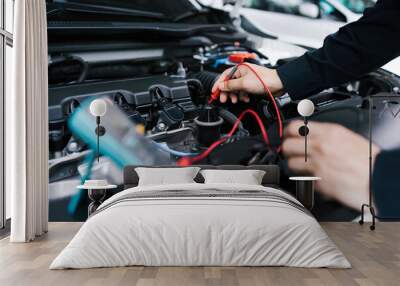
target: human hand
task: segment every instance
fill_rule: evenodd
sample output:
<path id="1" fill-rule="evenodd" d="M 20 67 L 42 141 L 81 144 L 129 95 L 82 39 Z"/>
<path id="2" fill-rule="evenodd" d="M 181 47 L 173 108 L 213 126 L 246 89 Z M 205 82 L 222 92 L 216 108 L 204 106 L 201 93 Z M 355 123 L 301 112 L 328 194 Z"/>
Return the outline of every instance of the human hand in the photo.
<path id="1" fill-rule="evenodd" d="M 368 202 L 369 180 L 369 142 L 361 136 L 338 124 L 309 122 L 308 149 L 308 163 L 304 159 L 304 137 L 300 136 L 298 132 L 299 127 L 305 124 L 301 121 L 294 121 L 288 125 L 285 131 L 285 138 L 282 148 L 284 154 L 288 159 L 289 168 L 295 172 L 311 174 L 323 178 L 316 183 L 316 189 L 327 196 L 331 197 L 352 208 L 359 209 L 363 203 Z M 372 145 L 372 153 L 373 163 L 380 150 L 378 146 Z"/>
<path id="2" fill-rule="evenodd" d="M 261 94 L 265 93 L 264 87 L 253 72 L 247 67 L 243 65 L 239 65 L 232 79 L 225 81 L 225 77 L 230 74 L 230 73 L 233 68 L 228 69 L 223 72 L 212 88 L 212 92 L 215 92 L 218 88 L 221 92 L 220 97 L 220 102 L 225 103 L 229 97 L 233 103 L 237 103 L 238 99 L 248 103 L 249 99 L 247 93 L 257 94 Z M 252 67 L 268 86 L 272 93 L 277 93 L 283 89 L 282 83 L 276 70 L 253 64 L 247 63 L 245 64 Z"/>

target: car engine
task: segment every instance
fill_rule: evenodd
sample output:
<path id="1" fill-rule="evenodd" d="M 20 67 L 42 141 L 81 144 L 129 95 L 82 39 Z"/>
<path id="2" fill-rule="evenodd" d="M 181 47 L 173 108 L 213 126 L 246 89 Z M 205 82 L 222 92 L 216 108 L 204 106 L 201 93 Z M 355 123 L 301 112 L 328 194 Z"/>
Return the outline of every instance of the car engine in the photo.
<path id="1" fill-rule="evenodd" d="M 243 111 L 250 109 L 258 115 L 269 137 L 270 145 L 265 144 L 256 119 L 245 116 L 238 125 L 236 133 L 195 164 L 279 164 L 282 171 L 282 186 L 289 190 L 294 190 L 287 179 L 291 174 L 286 161 L 278 150 L 281 143 L 277 122 L 277 113 L 267 95 L 252 95 L 248 103 L 208 103 L 213 84 L 224 70 L 244 62 L 275 68 L 294 58 L 282 58 L 272 61 L 261 50 L 256 41 L 250 41 L 248 36 L 234 30 L 226 33 L 230 26 L 221 28 L 222 33 L 210 34 L 206 37 L 193 35 L 171 39 L 164 38 L 143 43 L 121 42 L 119 33 L 116 43 L 103 42 L 92 44 L 89 32 L 84 43 L 78 30 L 71 37 L 70 43 L 53 30 L 51 22 L 49 26 L 49 128 L 49 173 L 51 209 L 50 215 L 54 221 L 67 215 L 58 213 L 63 207 L 57 208 L 58 200 L 64 200 L 69 208 L 76 209 L 74 185 L 87 178 L 105 178 L 111 183 L 122 185 L 122 164 L 121 155 L 103 156 L 99 162 L 94 161 L 93 145 L 81 138 L 82 133 L 95 133 L 88 130 L 77 132 L 81 124 L 75 121 L 75 131 L 68 126 L 72 117 L 86 101 L 98 98 L 106 98 L 123 113 L 137 133 L 156 145 L 160 152 L 173 163 L 182 158 L 202 153 L 230 131 Z M 381 69 L 359 79 L 321 92 L 310 97 L 316 108 L 311 120 L 338 123 L 364 136 L 368 135 L 368 96 L 381 92 L 399 93 L 400 77 Z M 284 126 L 294 119 L 299 119 L 296 101 L 292 101 L 287 93 L 275 99 Z M 400 144 L 393 134 L 393 128 L 384 117 L 379 117 L 377 127 L 382 136 L 374 141 L 384 149 Z M 323 220 L 325 213 L 330 219 L 335 216 L 324 203 L 317 203 L 315 213 L 322 209 L 319 219 Z M 376 105 L 377 111 L 385 109 L 388 105 L 397 107 L 397 100 Z M 156 165 L 160 162 L 143 159 L 143 164 Z M 348 216 L 341 214 L 340 217 L 351 218 L 357 214 L 348 210 Z M 334 212 L 341 209 L 335 204 Z M 75 36 L 80 39 L 75 43 Z M 115 126 L 122 125 L 115 121 Z M 71 196 L 71 201 L 65 201 Z"/>
<path id="2" fill-rule="evenodd" d="M 104 62 L 91 67 L 82 56 L 64 56 L 52 57 L 49 66 L 49 127 L 50 161 L 58 162 L 85 151 L 87 147 L 85 143 L 74 136 L 67 126 L 68 118 L 83 101 L 89 98 L 106 97 L 112 100 L 147 138 L 166 145 L 170 149 L 183 154 L 203 151 L 226 133 L 236 121 L 238 114 L 246 108 L 251 108 L 261 115 L 275 145 L 279 144 L 275 124 L 276 117 L 267 96 L 252 96 L 249 104 L 207 104 L 211 89 L 220 72 L 242 61 L 265 65 L 271 67 L 267 56 L 249 47 L 236 43 L 197 49 L 192 56 L 171 60 L 157 60 L 137 62 Z M 370 94 L 381 92 L 392 92 L 398 90 L 399 82 L 398 78 L 383 71 L 378 71 L 359 80 L 312 96 L 311 99 L 317 107 L 317 114 L 342 106 L 357 108 L 362 108 L 364 98 Z M 260 139 L 259 130 L 253 120 L 247 119 L 240 124 L 238 131 L 230 141 L 216 149 L 203 164 L 263 164 L 276 163 L 280 156 L 268 152 Z M 298 117 L 296 109 L 296 102 L 292 102 L 287 94 L 277 99 L 283 118 L 286 122 Z M 56 171 L 50 173 L 55 175 L 50 181 L 77 173 L 76 167 L 66 173 Z M 284 59 L 277 64 L 285 63 Z"/>

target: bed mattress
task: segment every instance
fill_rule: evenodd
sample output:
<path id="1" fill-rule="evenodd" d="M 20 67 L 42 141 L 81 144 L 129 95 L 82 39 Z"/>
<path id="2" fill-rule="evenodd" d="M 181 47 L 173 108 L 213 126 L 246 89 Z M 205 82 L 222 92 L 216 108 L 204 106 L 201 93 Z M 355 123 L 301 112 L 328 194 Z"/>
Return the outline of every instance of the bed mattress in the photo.
<path id="1" fill-rule="evenodd" d="M 140 265 L 149 266 L 277 266 L 350 268 L 350 264 L 342 253 L 330 239 L 312 215 L 293 197 L 280 190 L 263 186 L 228 184 L 188 184 L 134 187 L 115 195 L 103 203 L 96 212 L 84 224 L 72 240 L 51 264 L 50 269 L 109 267 Z"/>

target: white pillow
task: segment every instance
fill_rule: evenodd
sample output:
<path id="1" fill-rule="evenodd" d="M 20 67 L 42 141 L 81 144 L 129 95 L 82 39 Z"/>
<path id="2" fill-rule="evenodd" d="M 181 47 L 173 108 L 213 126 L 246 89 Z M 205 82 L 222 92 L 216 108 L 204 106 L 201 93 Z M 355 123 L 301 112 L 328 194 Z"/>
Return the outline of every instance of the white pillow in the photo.
<path id="1" fill-rule="evenodd" d="M 139 179 L 138 186 L 159 185 L 172 184 L 176 184 L 195 183 L 194 179 L 197 175 L 200 169 L 199 167 L 172 168 L 153 168 L 139 167 L 134 169 L 138 175 Z"/>
<path id="2" fill-rule="evenodd" d="M 259 170 L 223 170 L 207 169 L 200 172 L 204 178 L 205 184 L 216 183 L 227 183 L 240 184 L 257 185 L 261 185 L 263 178 L 265 174 L 265 171 Z"/>

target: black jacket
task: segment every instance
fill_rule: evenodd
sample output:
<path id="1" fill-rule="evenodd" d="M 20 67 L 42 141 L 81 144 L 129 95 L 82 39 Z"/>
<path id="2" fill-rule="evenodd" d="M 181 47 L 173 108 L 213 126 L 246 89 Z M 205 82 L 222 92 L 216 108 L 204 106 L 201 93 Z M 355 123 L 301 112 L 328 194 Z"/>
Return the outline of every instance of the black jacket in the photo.
<path id="1" fill-rule="evenodd" d="M 380 67 L 400 55 L 400 0 L 379 0 L 375 6 L 366 10 L 362 18 L 341 28 L 338 32 L 327 37 L 322 48 L 305 54 L 301 57 L 278 68 L 278 73 L 283 83 L 285 89 L 293 99 L 298 100 L 321 91 L 321 90 L 341 84 L 357 78 Z M 400 217 L 400 150 L 383 152 L 379 155 L 374 166 L 373 189 L 379 216 Z"/>
<path id="2" fill-rule="evenodd" d="M 395 218 L 400 219 L 400 149 L 397 150 L 380 152 L 375 161 L 372 187 L 373 185 L 374 202 L 378 209 L 378 215 L 383 218 Z"/>
<path id="3" fill-rule="evenodd" d="M 326 89 L 349 81 L 354 80 L 367 73 L 375 70 L 400 55 L 400 0 L 380 0 L 374 7 L 366 9 L 362 18 L 339 29 L 339 31 L 327 37 L 322 48 L 308 53 L 285 65 L 279 67 L 277 71 L 283 83 L 285 89 L 293 99 L 301 99 Z"/>

